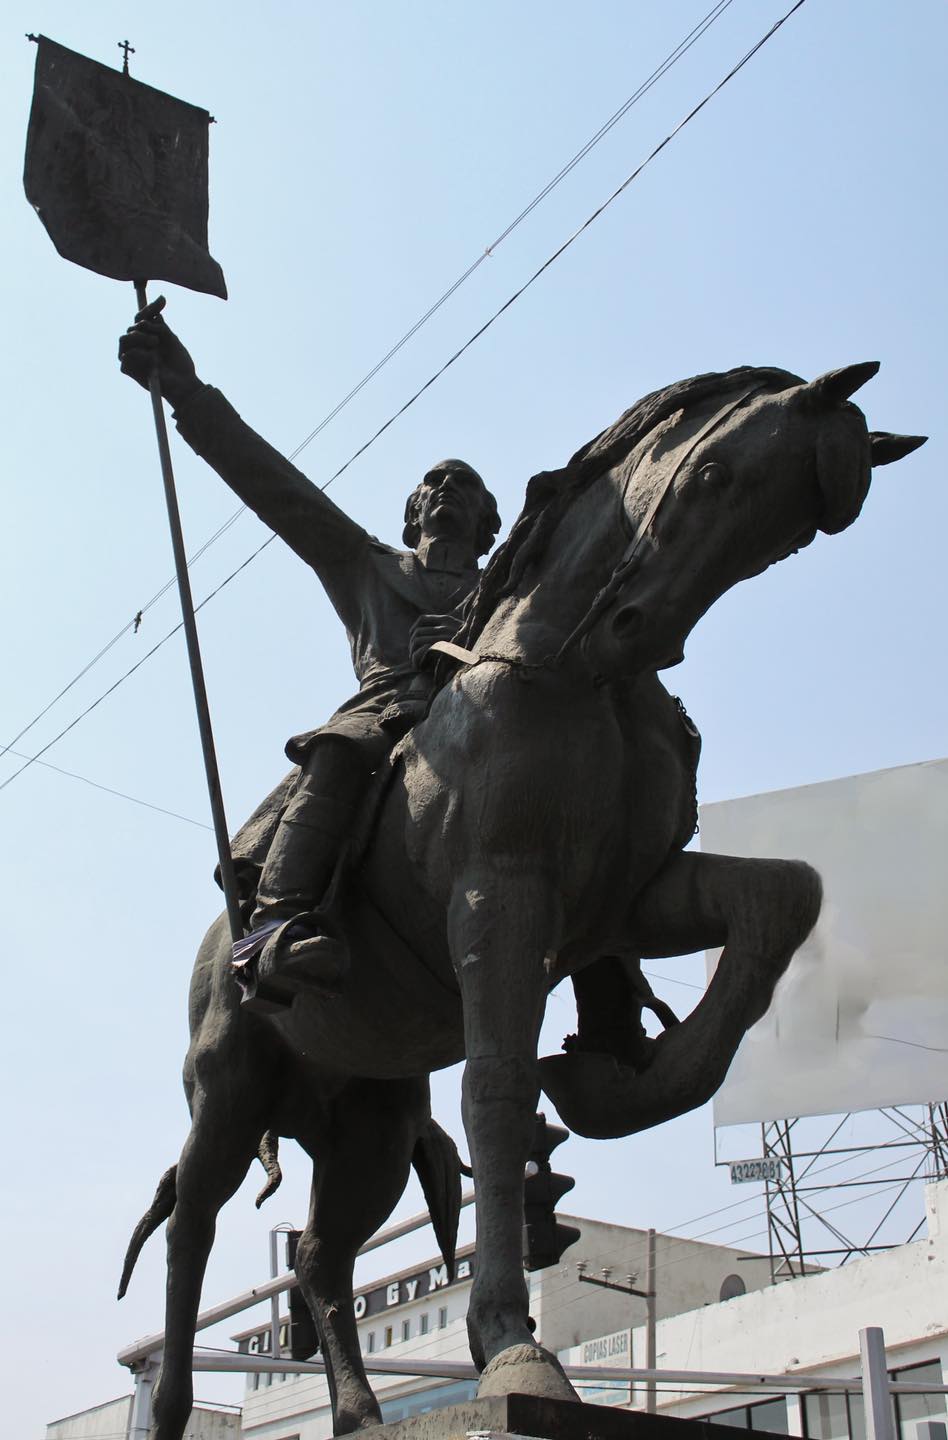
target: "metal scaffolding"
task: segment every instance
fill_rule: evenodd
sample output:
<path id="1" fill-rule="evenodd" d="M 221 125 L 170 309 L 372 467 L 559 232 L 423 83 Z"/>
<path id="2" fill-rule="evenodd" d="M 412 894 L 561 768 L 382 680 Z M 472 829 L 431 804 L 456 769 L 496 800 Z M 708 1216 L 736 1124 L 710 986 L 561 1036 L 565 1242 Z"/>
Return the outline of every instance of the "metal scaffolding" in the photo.
<path id="1" fill-rule="evenodd" d="M 767 1122 L 761 1126 L 762 1156 L 775 1162 L 764 1184 L 772 1280 L 791 1279 L 828 1264 L 833 1265 L 914 1240 L 925 1223 L 914 1205 L 909 1212 L 902 1202 L 917 1184 L 948 1177 L 948 1101 L 921 1106 L 895 1106 L 832 1117 L 805 1117 Z M 864 1191 L 855 1221 L 844 1230 L 829 1214 L 852 1201 L 829 1201 L 843 1190 Z M 861 1131 L 876 1137 L 859 1144 Z M 865 1162 L 870 1155 L 876 1162 L 866 1169 Z"/>

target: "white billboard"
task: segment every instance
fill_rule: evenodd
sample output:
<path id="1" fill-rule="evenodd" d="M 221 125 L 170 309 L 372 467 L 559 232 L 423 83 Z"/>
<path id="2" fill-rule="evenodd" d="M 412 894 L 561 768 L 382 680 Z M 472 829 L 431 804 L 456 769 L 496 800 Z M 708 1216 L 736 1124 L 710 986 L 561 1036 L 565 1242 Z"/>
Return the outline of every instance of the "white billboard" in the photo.
<path id="1" fill-rule="evenodd" d="M 948 1098 L 948 760 L 939 760 L 706 806 L 700 809 L 702 851 L 748 857 L 806 859 L 821 873 L 824 886 L 823 912 L 813 934 L 793 959 L 764 1018 L 748 1032 L 714 1101 L 715 1126 L 872 1109 L 892 1104 L 937 1102 Z M 721 951 L 708 953 L 708 974 L 713 973 Z"/>

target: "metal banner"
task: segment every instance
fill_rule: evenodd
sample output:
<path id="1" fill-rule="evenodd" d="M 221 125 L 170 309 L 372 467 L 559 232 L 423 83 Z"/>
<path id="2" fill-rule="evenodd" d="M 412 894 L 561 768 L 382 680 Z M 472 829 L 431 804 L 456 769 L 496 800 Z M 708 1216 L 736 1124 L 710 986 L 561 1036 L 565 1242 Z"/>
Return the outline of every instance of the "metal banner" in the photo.
<path id="1" fill-rule="evenodd" d="M 124 281 L 163 280 L 227 299 L 223 271 L 207 250 L 209 113 L 39 36 L 33 99 L 27 140 L 24 182 L 26 192 L 61 256 L 88 269 Z"/>

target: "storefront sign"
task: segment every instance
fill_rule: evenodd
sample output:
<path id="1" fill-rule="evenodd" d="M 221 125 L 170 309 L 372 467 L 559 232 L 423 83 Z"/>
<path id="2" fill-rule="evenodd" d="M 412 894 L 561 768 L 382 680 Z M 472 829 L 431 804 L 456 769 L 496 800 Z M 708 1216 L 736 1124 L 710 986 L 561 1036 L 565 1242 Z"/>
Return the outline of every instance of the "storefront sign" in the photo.
<path id="1" fill-rule="evenodd" d="M 449 1281 L 447 1266 L 443 1263 L 403 1275 L 354 1296 L 354 1308 L 356 1320 L 372 1317 L 439 1293 L 471 1279 L 474 1272 L 475 1257 L 473 1251 L 458 1259 L 454 1281 Z M 269 1328 L 239 1340 L 239 1350 L 244 1353 L 269 1353 Z"/>

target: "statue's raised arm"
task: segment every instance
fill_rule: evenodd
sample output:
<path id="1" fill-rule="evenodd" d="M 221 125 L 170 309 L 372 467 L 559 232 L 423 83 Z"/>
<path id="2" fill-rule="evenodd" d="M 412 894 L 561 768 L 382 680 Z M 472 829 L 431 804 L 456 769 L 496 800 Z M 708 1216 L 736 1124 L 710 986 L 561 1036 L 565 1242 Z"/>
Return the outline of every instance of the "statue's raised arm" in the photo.
<path id="1" fill-rule="evenodd" d="M 336 987 L 347 962 L 345 941 L 322 904 L 345 840 L 354 823 L 372 773 L 383 763 L 395 741 L 426 713 L 432 691 L 431 677 L 420 670 L 434 640 L 454 638 L 462 607 L 479 580 L 478 558 L 489 550 L 500 524 L 495 503 L 477 472 L 460 460 L 445 460 L 430 469 L 407 499 L 403 539 L 409 550 L 394 549 L 367 534 L 280 453 L 247 425 L 219 391 L 201 382 L 188 351 L 157 313 L 157 302 L 139 315 L 118 346 L 122 371 L 146 387 L 154 372 L 185 441 L 214 468 L 229 487 L 315 571 L 347 633 L 359 690 L 322 726 L 291 738 L 285 752 L 300 769 L 266 799 L 235 839 L 233 849 L 250 921 L 250 936 L 235 946 L 234 959 L 248 999 L 259 1008 L 288 1004 L 300 984 Z"/>
<path id="2" fill-rule="evenodd" d="M 369 542 L 368 534 L 277 450 L 247 425 L 219 390 L 199 380 L 191 354 L 161 316 L 145 312 L 119 341 L 120 368 L 146 388 L 153 368 L 157 374 L 162 395 L 173 406 L 177 428 L 191 447 L 212 467 L 247 506 L 282 539 L 331 587 L 334 574 L 343 566 L 350 566 Z"/>

